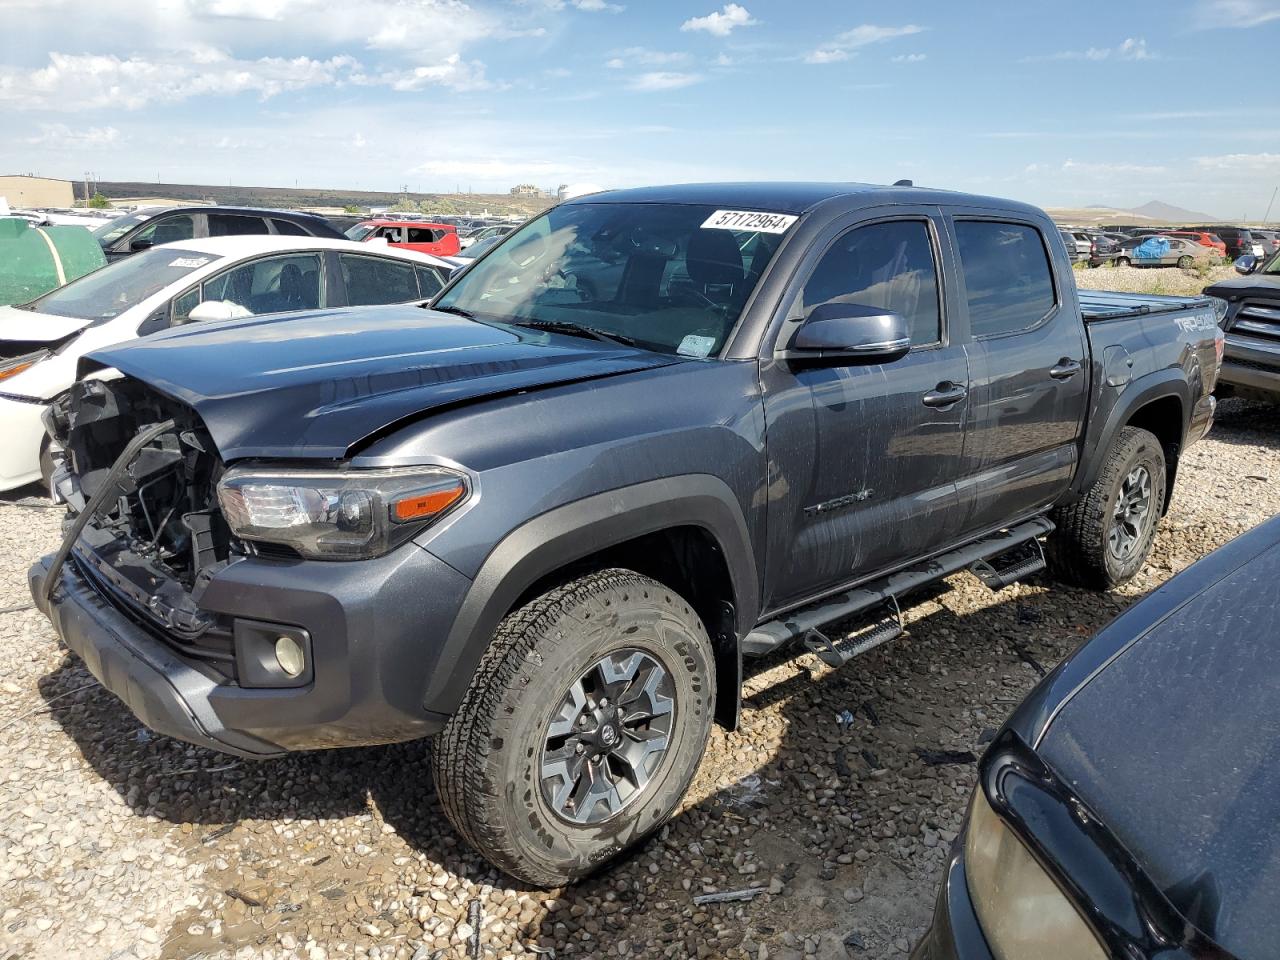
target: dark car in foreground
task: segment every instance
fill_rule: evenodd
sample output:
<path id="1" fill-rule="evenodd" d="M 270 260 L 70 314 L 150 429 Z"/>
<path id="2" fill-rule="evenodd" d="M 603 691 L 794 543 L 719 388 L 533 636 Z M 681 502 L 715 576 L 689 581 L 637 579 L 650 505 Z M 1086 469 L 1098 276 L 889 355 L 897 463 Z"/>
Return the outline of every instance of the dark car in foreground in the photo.
<path id="1" fill-rule="evenodd" d="M 346 238 L 322 216 L 294 211 L 224 206 L 191 206 L 143 208 L 114 220 L 93 231 L 109 262 L 158 245 L 207 237 L 265 235 L 305 236 L 339 240 Z"/>
<path id="2" fill-rule="evenodd" d="M 529 882 L 553 886 L 584 875 L 661 826 L 697 771 L 713 719 L 733 729 L 739 712 L 743 658 L 806 648 L 834 667 L 902 634 L 901 605 L 947 573 L 974 567 L 993 590 L 1052 565 L 1063 579 L 1107 589 L 1142 568 L 1174 486 L 1179 455 L 1211 426 L 1221 336 L 1212 300 L 1077 291 L 1062 240 L 1044 211 L 1010 201 L 902 186 L 787 184 L 689 184 L 596 194 L 560 204 L 521 227 L 454 278 L 428 307 L 365 308 L 184 327 L 92 355 L 93 370 L 48 417 L 57 444 L 54 489 L 71 507 L 62 548 L 30 571 L 34 598 L 90 670 L 155 730 L 245 757 L 433 737 L 434 782 L 450 820 L 492 863 Z"/>
<path id="3" fill-rule="evenodd" d="M 1275 956 L 1280 937 L 1280 833 L 1280 651 L 1275 584 L 1280 576 L 1280 518 L 1275 518 L 1205 557 L 1118 617 L 1043 680 L 1012 716 L 983 758 L 967 825 L 953 852 L 930 930 L 914 954 L 914 960 L 1107 960 L 1264 960 Z"/>

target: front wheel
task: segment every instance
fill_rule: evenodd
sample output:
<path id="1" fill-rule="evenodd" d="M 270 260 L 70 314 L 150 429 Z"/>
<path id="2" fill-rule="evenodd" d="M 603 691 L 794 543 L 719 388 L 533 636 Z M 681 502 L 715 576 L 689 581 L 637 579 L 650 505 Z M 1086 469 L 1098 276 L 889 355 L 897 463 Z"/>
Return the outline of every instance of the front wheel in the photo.
<path id="1" fill-rule="evenodd" d="M 715 700 L 713 647 L 698 616 L 680 595 L 662 584 L 628 570 L 612 569 L 594 573 L 547 592 L 506 617 L 482 660 L 457 711 L 433 742 L 433 772 L 444 811 L 462 836 L 496 867 L 525 882 L 550 888 L 578 879 L 657 829 L 672 813 L 693 778 L 708 739 Z"/>
<path id="2" fill-rule="evenodd" d="M 1064 580 L 1096 589 L 1111 589 L 1131 579 L 1147 561 L 1154 540 L 1157 523 L 1164 510 L 1166 491 L 1166 461 L 1160 442 L 1150 431 L 1127 426 L 1119 432 L 1108 451 L 1100 475 L 1083 497 L 1055 512 L 1056 531 L 1048 540 L 1048 558 L 1053 572 Z"/>

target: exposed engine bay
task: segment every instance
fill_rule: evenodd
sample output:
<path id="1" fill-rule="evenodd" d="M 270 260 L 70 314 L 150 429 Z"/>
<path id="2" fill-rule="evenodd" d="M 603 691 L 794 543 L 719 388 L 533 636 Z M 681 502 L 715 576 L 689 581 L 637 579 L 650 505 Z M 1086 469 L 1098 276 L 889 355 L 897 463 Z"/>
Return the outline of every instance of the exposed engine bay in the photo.
<path id="1" fill-rule="evenodd" d="M 244 549 L 231 535 L 218 506 L 215 486 L 225 469 L 208 434 L 193 411 L 132 379 L 90 380 L 77 383 L 70 393 L 50 406 L 46 422 L 55 441 L 53 492 L 70 507 L 65 529 L 82 526 L 68 555 L 113 602 L 127 606 L 189 653 L 210 656 L 210 650 L 187 649 L 186 642 L 227 649 L 214 616 L 199 608 L 199 599 L 209 579 Z M 124 463 L 118 462 L 143 433 L 154 433 Z"/>

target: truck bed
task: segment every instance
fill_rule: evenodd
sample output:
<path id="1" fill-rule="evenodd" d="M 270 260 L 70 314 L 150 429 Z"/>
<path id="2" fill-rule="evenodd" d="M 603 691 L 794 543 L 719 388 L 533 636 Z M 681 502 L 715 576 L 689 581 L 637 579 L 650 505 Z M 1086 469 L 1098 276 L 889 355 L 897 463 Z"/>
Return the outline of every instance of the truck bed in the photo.
<path id="1" fill-rule="evenodd" d="M 1086 322 L 1094 322 L 1143 315 L 1182 311 L 1190 309 L 1201 309 L 1210 306 L 1208 298 L 1129 293 L 1116 291 L 1077 290 L 1083 317 Z"/>

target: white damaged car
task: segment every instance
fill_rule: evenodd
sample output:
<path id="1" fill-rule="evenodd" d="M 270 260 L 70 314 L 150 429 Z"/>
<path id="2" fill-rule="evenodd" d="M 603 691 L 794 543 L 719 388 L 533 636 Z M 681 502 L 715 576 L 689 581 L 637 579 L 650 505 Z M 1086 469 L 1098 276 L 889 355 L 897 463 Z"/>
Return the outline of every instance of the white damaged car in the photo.
<path id="1" fill-rule="evenodd" d="M 445 283 L 455 266 L 439 258 L 398 248 L 316 238 L 269 235 L 191 239 L 149 249 L 98 270 L 21 306 L 0 306 L 0 492 L 48 478 L 51 468 L 41 416 L 49 401 L 73 386 L 80 358 L 94 350 L 187 323 L 321 308 L 409 302 L 431 298 Z"/>

